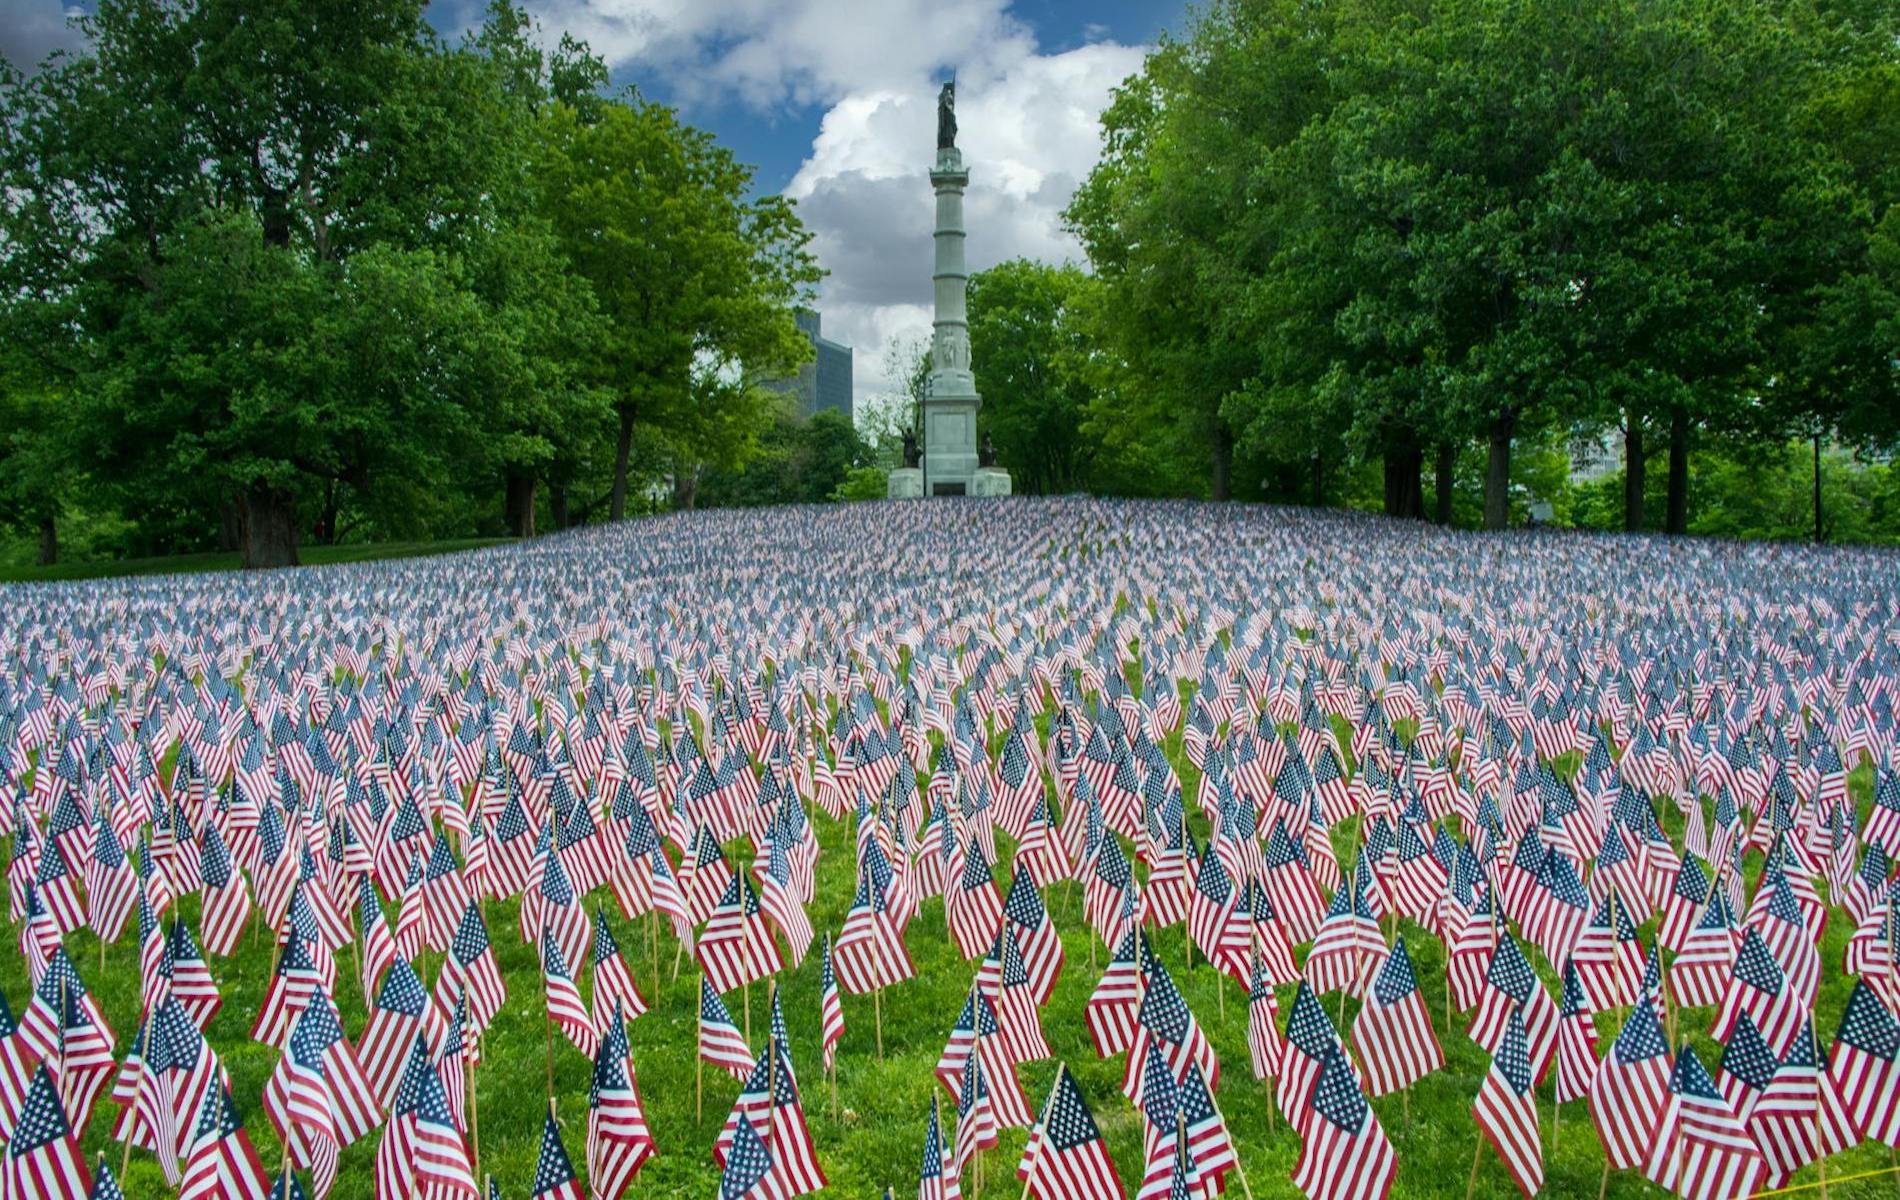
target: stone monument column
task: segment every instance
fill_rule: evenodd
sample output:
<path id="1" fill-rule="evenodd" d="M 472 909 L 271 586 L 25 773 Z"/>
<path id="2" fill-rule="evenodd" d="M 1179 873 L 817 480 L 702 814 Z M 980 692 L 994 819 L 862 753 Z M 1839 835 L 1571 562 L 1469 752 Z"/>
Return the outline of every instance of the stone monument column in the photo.
<path id="1" fill-rule="evenodd" d="M 1011 489 L 1007 471 L 980 465 L 976 418 L 980 402 L 972 370 L 966 304 L 968 272 L 965 260 L 964 193 L 970 178 L 955 143 L 954 82 L 944 85 L 938 104 L 938 148 L 930 179 L 937 199 L 934 239 L 934 312 L 931 363 L 923 401 L 921 479 L 892 477 L 891 496 L 1008 495 Z"/>
<path id="2" fill-rule="evenodd" d="M 939 148 L 931 180 L 936 196 L 936 223 L 934 235 L 934 314 L 930 372 L 925 390 L 924 481 L 930 495 L 967 494 L 978 467 L 976 419 L 980 401 L 971 367 L 966 302 L 968 273 L 965 261 L 963 198 L 970 177 L 955 145 Z"/>

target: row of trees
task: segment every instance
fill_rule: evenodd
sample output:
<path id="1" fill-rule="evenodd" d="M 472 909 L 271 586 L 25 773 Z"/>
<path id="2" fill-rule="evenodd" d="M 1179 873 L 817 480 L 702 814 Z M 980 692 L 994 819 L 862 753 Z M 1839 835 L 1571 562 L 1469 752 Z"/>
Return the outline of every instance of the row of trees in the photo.
<path id="1" fill-rule="evenodd" d="M 1663 529 L 1688 529 L 1693 453 L 1728 444 L 1890 450 L 1900 433 L 1900 8 L 1873 0 L 1366 0 L 1219 0 L 1121 87 L 1103 118 L 1104 155 L 1067 210 L 1094 268 L 1092 276 L 1013 263 L 977 279 L 971 290 L 973 353 L 1001 457 L 1031 486 L 1262 496 L 1322 503 L 1349 499 L 1362 463 L 1378 463 L 1381 507 L 1393 514 L 1452 519 L 1462 457 L 1481 447 L 1482 523 L 1509 520 L 1515 447 L 1608 440 L 1625 458 L 1623 524 L 1643 529 L 1652 458 L 1664 473 Z M 1051 358 L 1029 352 L 1008 322 L 1038 312 Z"/>
<path id="2" fill-rule="evenodd" d="M 251 566 L 296 562 L 299 541 L 534 530 L 537 510 L 556 525 L 623 512 L 654 482 L 738 465 L 772 424 L 774 397 L 746 380 L 789 372 L 810 353 L 791 316 L 820 278 L 796 214 L 782 197 L 753 195 L 750 171 L 710 137 L 633 92 L 607 98 L 604 64 L 571 39 L 545 53 L 523 11 L 496 0 L 476 33 L 450 46 L 423 21 L 421 0 L 284 5 L 245 0 L 104 0 L 85 22 L 89 50 L 0 78 L 0 457 L 0 519 L 40 530 L 43 558 L 57 551 L 58 517 L 75 509 L 113 514 L 126 533 L 122 550 L 162 553 L 225 541 Z"/>

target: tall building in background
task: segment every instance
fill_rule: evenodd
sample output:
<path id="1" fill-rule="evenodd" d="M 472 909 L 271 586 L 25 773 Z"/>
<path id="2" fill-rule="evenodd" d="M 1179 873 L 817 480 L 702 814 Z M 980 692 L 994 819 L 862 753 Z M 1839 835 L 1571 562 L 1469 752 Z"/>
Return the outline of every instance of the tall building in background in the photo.
<path id="1" fill-rule="evenodd" d="M 820 313 L 800 308 L 795 314 L 796 325 L 813 344 L 815 358 L 801 367 L 796 375 L 764 381 L 768 388 L 795 396 L 798 415 L 807 418 L 819 411 L 829 409 L 841 412 L 848 420 L 853 418 L 853 348 L 822 336 Z"/>

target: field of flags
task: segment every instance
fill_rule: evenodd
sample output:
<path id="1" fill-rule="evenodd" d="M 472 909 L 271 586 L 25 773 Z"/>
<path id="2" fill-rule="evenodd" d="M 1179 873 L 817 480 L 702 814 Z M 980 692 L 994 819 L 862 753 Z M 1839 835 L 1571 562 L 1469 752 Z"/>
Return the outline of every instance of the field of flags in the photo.
<path id="1" fill-rule="evenodd" d="M 1243 506 L 1021 499 L 679 514 L 439 558 L 243 575 L 172 576 L 0 588 L 0 771 L 11 953 L 0 954 L 0 1200 L 249 1200 L 851 1196 L 1378 1200 L 1385 1196 L 1887 1195 L 1900 1187 L 1900 556 L 1885 552 L 1550 534 L 1469 535 L 1345 514 Z"/>

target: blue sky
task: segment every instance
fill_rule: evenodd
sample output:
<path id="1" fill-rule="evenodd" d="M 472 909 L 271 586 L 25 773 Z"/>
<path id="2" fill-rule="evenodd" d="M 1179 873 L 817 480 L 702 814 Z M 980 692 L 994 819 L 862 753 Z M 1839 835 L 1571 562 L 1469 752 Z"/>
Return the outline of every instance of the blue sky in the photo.
<path id="1" fill-rule="evenodd" d="M 959 78 L 960 140 L 973 179 L 966 206 L 969 263 L 976 270 L 1013 256 L 1079 260 L 1079 249 L 1061 227 L 1060 211 L 1099 153 L 1095 120 L 1114 85 L 1135 71 L 1160 31 L 1182 27 L 1187 0 L 525 0 L 550 42 L 566 30 L 587 41 L 608 60 L 614 80 L 679 108 L 687 120 L 713 131 L 757 172 L 760 189 L 783 191 L 797 202 L 827 276 L 818 296 L 827 334 L 854 346 L 859 406 L 888 385 L 881 372 L 887 344 L 928 336 L 933 205 L 926 174 L 933 151 L 935 86 L 954 68 Z M 78 44 L 63 22 L 73 0 L 0 0 L 0 53 L 24 66 L 53 48 Z M 484 0 L 436 0 L 429 15 L 449 34 L 480 18 Z"/>

